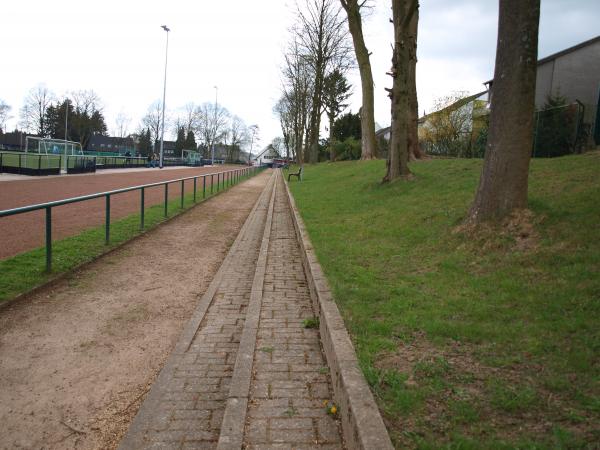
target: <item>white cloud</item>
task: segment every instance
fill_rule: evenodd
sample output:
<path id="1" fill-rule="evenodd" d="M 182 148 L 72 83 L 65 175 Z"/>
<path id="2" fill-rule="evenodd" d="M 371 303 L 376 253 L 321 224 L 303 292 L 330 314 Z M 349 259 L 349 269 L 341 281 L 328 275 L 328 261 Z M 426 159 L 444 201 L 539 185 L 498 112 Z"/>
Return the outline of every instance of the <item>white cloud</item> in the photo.
<path id="1" fill-rule="evenodd" d="M 63 0 L 8 0 L 3 3 L 0 26 L 3 31 L 2 56 L 3 66 L 0 72 L 0 97 L 12 106 L 16 116 L 27 91 L 42 81 L 59 96 L 69 90 L 93 89 L 102 97 L 109 130 L 117 114 L 122 111 L 133 118 L 130 128 L 135 127 L 151 102 L 162 97 L 165 33 L 159 26 L 166 23 L 170 28 L 167 108 L 175 109 L 188 102 L 214 101 L 214 85 L 219 87 L 219 102 L 250 124 L 256 123 L 261 127 L 262 145 L 280 133 L 277 120 L 272 116 L 272 107 L 279 95 L 280 80 L 279 73 L 283 50 L 293 18 L 294 1 L 268 0 L 255 1 L 233 0 L 205 1 L 128 1 L 106 0 L 102 2 Z M 455 90 L 479 91 L 493 73 L 497 20 L 497 0 L 421 0 L 417 75 L 420 109 L 429 110 L 435 98 Z M 540 57 L 593 37 L 600 19 L 600 6 L 593 0 L 543 0 L 540 30 Z M 376 120 L 383 125 L 389 123 L 389 101 L 383 88 L 391 85 L 391 80 L 385 73 L 390 67 L 392 32 L 389 0 L 375 0 L 376 8 L 365 24 L 367 46 L 373 52 L 372 60 L 376 89 Z M 360 83 L 357 72 L 351 78 L 355 92 L 351 107 L 356 112 L 360 104 Z"/>

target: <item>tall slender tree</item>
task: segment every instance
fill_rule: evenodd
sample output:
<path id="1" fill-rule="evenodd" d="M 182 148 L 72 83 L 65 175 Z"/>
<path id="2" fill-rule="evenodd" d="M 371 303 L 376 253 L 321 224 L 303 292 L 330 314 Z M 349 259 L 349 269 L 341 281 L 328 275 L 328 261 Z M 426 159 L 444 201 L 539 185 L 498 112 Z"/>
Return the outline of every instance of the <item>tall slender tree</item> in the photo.
<path id="1" fill-rule="evenodd" d="M 410 22 L 408 33 L 409 39 L 408 43 L 409 49 L 409 70 L 408 77 L 409 99 L 408 145 L 409 160 L 423 159 L 424 155 L 419 145 L 418 136 L 418 102 L 416 84 L 417 46 L 418 25 L 419 17 L 419 11 L 418 6 L 414 13 Z"/>
<path id="2" fill-rule="evenodd" d="M 323 88 L 325 76 L 335 68 L 347 65 L 350 49 L 347 43 L 347 33 L 341 9 L 338 5 L 334 4 L 334 0 L 306 0 L 306 9 L 298 9 L 298 26 L 296 30 L 297 38 L 301 52 L 309 63 L 311 67 L 314 81 L 313 85 L 311 111 L 308 134 L 308 143 L 309 159 L 311 163 L 316 163 L 318 159 L 321 117 L 323 110 Z"/>
<path id="3" fill-rule="evenodd" d="M 46 111 L 54 99 L 54 95 L 45 85 L 41 84 L 30 90 L 20 111 L 21 125 L 26 131 L 35 133 L 42 137 L 47 136 L 48 132 L 46 124 Z"/>
<path id="4" fill-rule="evenodd" d="M 528 175 L 533 139 L 533 126 L 535 91 L 537 66 L 538 33 L 540 9 L 540 0 L 499 0 L 499 23 L 492 100 L 487 145 L 482 173 L 474 202 L 469 212 L 468 221 L 474 223 L 503 218 L 515 210 L 527 207 Z"/>
<path id="5" fill-rule="evenodd" d="M 374 107 L 374 85 L 370 60 L 370 54 L 365 44 L 362 28 L 362 22 L 361 9 L 365 8 L 367 4 L 367 0 L 340 0 L 343 7 L 347 14 L 349 30 L 352 37 L 355 54 L 359 69 L 361 79 L 362 101 L 362 105 L 360 113 L 362 134 L 361 141 L 362 146 L 361 151 L 361 158 L 366 160 L 375 158 L 377 153 L 375 130 Z"/>
<path id="6" fill-rule="evenodd" d="M 10 110 L 11 110 L 11 106 L 6 103 L 1 99 L 0 100 L 0 133 L 6 131 L 6 121 L 12 116 L 9 116 Z"/>
<path id="7" fill-rule="evenodd" d="M 290 152 L 301 166 L 304 162 L 304 151 L 307 147 L 314 87 L 314 79 L 311 65 L 305 55 L 299 41 L 298 35 L 294 32 L 292 41 L 286 50 L 285 57 L 285 62 L 282 72 L 283 83 L 281 99 L 276 105 L 274 110 L 280 121 L 285 136 L 290 147 Z"/>
<path id="8" fill-rule="evenodd" d="M 392 67 L 389 73 L 393 79 L 393 88 L 388 90 L 391 101 L 391 138 L 387 164 L 387 172 L 383 180 L 385 182 L 391 182 L 400 177 L 407 178 L 411 173 L 408 167 L 409 156 L 408 151 L 408 125 L 410 116 L 409 101 L 409 70 L 411 54 L 410 24 L 418 8 L 418 0 L 392 0 L 394 39 L 392 62 Z"/>

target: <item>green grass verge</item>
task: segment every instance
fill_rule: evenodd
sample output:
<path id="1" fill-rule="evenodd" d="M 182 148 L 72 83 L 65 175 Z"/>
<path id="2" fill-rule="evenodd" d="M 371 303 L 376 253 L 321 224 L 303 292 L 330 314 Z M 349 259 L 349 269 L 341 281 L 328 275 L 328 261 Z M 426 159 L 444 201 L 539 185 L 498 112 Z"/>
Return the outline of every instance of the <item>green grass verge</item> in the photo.
<path id="1" fill-rule="evenodd" d="M 473 198 L 481 170 L 481 160 L 431 160 L 410 165 L 416 179 L 383 186 L 384 161 L 328 163 L 305 167 L 304 181 L 289 184 L 357 350 L 362 369 L 375 395 L 395 445 L 400 448 L 592 448 L 600 439 L 600 152 L 585 155 L 532 160 L 529 199 L 533 216 L 522 216 L 506 227 L 485 227 L 473 233 L 459 229 Z"/>
<path id="2" fill-rule="evenodd" d="M 140 214 L 138 213 L 111 222 L 110 235 L 110 245 L 105 245 L 105 226 L 100 226 L 88 229 L 77 235 L 53 242 L 52 267 L 52 273 L 45 272 L 45 247 L 40 248 L 0 261 L 0 303 L 15 297 L 45 283 L 53 278 L 97 257 L 140 234 Z M 180 209 L 181 201 L 179 197 L 168 202 L 168 217 L 164 218 L 164 203 L 145 208 L 145 232 L 172 217 L 203 201 L 202 194 L 202 184 L 198 182 L 197 203 L 193 203 L 193 192 L 184 195 L 184 208 Z M 207 186 L 206 199 L 211 197 L 210 186 Z M 170 185 L 170 189 L 178 189 L 180 185 Z M 191 190 L 192 183 L 188 183 L 187 189 Z M 217 194 L 216 189 L 212 196 Z"/>

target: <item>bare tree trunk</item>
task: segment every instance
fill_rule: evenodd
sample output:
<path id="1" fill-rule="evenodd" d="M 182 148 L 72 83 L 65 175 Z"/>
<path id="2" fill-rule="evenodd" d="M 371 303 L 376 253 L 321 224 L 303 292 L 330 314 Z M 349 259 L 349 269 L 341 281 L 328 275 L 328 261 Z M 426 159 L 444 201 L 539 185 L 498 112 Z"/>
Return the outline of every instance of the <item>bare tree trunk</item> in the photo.
<path id="1" fill-rule="evenodd" d="M 358 0 L 341 0 L 341 3 L 347 14 L 349 28 L 353 41 L 356 58 L 359 68 L 361 80 L 362 99 L 361 120 L 361 159 L 364 160 L 374 159 L 377 154 L 377 149 L 375 133 L 374 104 L 374 85 L 370 63 L 369 52 L 365 44 L 362 28 L 362 22 Z"/>
<path id="2" fill-rule="evenodd" d="M 387 172 L 382 182 L 391 182 L 400 177 L 407 178 L 411 173 L 408 167 L 408 124 L 410 115 L 409 108 L 409 86 L 408 82 L 409 74 L 410 51 L 409 32 L 411 19 L 418 7 L 418 0 L 392 0 L 394 35 L 394 44 L 391 74 L 393 78 L 393 87 L 389 91 L 391 99 L 391 135 L 390 146 L 387 164 Z"/>
<path id="3" fill-rule="evenodd" d="M 475 199 L 469 213 L 468 221 L 475 223 L 505 217 L 514 210 L 527 207 L 528 174 L 533 138 L 534 101 L 537 67 L 538 32 L 540 8 L 540 0 L 500 0 L 498 37 L 489 130 L 488 140 L 483 169 Z"/>
<path id="4" fill-rule="evenodd" d="M 408 80 L 409 88 L 409 106 L 410 114 L 408 128 L 408 144 L 409 160 L 412 161 L 425 157 L 420 148 L 418 138 L 418 105 L 416 85 L 417 42 L 419 12 L 417 8 L 410 23 L 409 34 L 409 55 L 410 53 Z"/>
<path id="5" fill-rule="evenodd" d="M 308 161 L 313 164 L 318 162 L 319 151 L 318 144 L 320 132 L 321 108 L 321 96 L 323 80 L 320 74 L 320 69 L 318 69 L 315 80 L 315 90 L 313 94 L 313 99 L 309 131 Z"/>
<path id="6" fill-rule="evenodd" d="M 334 117 L 331 115 L 328 116 L 329 120 L 329 141 L 330 157 L 330 161 L 333 162 L 335 161 L 335 153 L 333 145 L 333 135 Z"/>

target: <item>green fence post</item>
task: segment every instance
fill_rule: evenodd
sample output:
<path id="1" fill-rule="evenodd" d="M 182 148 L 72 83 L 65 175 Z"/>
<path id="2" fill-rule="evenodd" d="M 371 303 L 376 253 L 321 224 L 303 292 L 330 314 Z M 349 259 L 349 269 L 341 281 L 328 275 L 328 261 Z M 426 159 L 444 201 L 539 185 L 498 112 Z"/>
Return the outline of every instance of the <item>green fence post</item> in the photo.
<path id="1" fill-rule="evenodd" d="M 145 217 L 144 216 L 145 212 L 144 209 L 145 211 L 144 205 L 145 207 L 145 190 L 142 186 L 141 191 L 141 216 L 140 229 L 143 230 L 144 228 L 144 221 Z"/>
<path id="2" fill-rule="evenodd" d="M 206 175 L 204 175 L 203 178 L 203 200 L 206 196 Z"/>
<path id="3" fill-rule="evenodd" d="M 164 203 L 164 217 L 167 217 L 168 215 L 168 183 L 165 183 Z"/>
<path id="4" fill-rule="evenodd" d="M 183 209 L 184 207 L 184 181 L 186 180 L 181 180 L 181 203 L 180 208 Z"/>
<path id="5" fill-rule="evenodd" d="M 106 205 L 105 226 L 105 244 L 107 245 L 109 244 L 110 236 L 110 194 L 106 194 Z"/>
<path id="6" fill-rule="evenodd" d="M 51 207 L 46 207 L 46 271 L 49 272 L 51 271 L 52 249 L 52 224 L 51 211 Z"/>
<path id="7" fill-rule="evenodd" d="M 196 199 L 197 183 L 197 177 L 194 177 L 193 188 L 194 192 L 193 193 L 193 202 L 196 203 Z"/>
<path id="8" fill-rule="evenodd" d="M 214 177 L 214 174 L 211 174 L 211 196 L 213 193 Z"/>
<path id="9" fill-rule="evenodd" d="M 41 170 L 41 155 L 38 155 L 38 175 L 40 175 L 39 173 Z"/>

